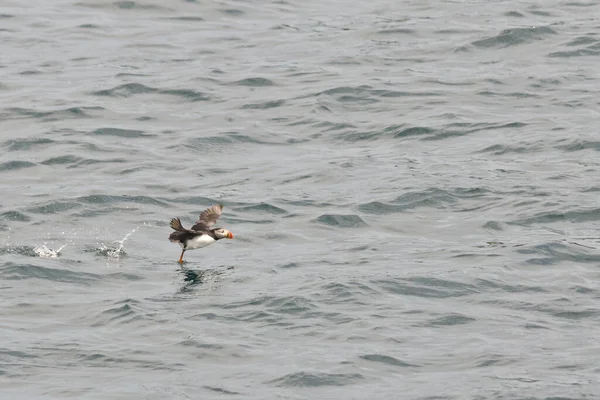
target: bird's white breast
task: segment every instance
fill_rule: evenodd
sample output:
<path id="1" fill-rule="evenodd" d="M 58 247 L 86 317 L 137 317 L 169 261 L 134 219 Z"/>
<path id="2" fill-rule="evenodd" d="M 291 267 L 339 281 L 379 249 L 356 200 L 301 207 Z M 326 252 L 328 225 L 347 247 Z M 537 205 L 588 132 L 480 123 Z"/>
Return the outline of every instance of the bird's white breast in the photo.
<path id="1" fill-rule="evenodd" d="M 186 247 L 186 249 L 196 249 L 200 248 L 205 247 L 215 242 L 215 239 L 208 235 L 200 235 L 187 240 Z"/>

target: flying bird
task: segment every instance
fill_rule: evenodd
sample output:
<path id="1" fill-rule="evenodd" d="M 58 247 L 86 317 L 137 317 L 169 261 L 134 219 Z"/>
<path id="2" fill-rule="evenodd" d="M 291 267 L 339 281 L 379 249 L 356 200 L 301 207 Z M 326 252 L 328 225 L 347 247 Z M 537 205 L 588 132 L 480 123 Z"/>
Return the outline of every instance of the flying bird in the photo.
<path id="1" fill-rule="evenodd" d="M 178 263 L 183 264 L 183 256 L 186 251 L 205 247 L 214 243 L 218 240 L 225 238 L 229 239 L 233 239 L 233 234 L 228 230 L 224 228 L 211 228 L 216 222 L 222 213 L 223 207 L 222 203 L 212 206 L 201 213 L 197 222 L 189 230 L 183 227 L 179 218 L 173 218 L 170 222 L 170 226 L 175 232 L 170 233 L 169 240 L 172 242 L 178 242 L 182 248 L 181 256 Z"/>

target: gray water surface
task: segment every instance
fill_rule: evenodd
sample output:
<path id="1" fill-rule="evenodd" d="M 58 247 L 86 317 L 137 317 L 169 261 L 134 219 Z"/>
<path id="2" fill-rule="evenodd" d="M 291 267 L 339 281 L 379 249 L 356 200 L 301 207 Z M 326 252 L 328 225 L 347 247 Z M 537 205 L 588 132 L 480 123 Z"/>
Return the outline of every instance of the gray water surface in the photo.
<path id="1" fill-rule="evenodd" d="M 599 395 L 600 328 L 599 157 L 600 3 L 577 1 L 240 1 L 4 1 L 0 6 L 0 389 L 3 399 L 508 399 L 596 399 Z M 203 209 L 219 201 L 226 206 L 219 225 L 231 230 L 236 237 L 187 254 L 183 268 L 177 264 L 180 248 L 168 240 L 170 219 L 177 216 L 189 227 Z"/>

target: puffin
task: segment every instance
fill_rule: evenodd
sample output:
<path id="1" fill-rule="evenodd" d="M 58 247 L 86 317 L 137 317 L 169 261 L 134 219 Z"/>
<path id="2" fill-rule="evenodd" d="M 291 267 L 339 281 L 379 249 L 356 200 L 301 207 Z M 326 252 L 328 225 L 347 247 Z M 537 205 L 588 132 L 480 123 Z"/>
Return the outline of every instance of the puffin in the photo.
<path id="1" fill-rule="evenodd" d="M 189 230 L 183 227 L 179 218 L 173 218 L 170 222 L 170 227 L 175 231 L 170 234 L 169 239 L 172 242 L 178 242 L 182 248 L 181 256 L 178 263 L 183 264 L 183 257 L 186 250 L 191 250 L 205 247 L 214 243 L 218 240 L 225 238 L 229 239 L 233 239 L 233 234 L 228 230 L 224 228 L 211 228 L 216 222 L 222 213 L 223 208 L 223 204 L 217 204 L 208 208 L 201 213 L 197 222 Z"/>

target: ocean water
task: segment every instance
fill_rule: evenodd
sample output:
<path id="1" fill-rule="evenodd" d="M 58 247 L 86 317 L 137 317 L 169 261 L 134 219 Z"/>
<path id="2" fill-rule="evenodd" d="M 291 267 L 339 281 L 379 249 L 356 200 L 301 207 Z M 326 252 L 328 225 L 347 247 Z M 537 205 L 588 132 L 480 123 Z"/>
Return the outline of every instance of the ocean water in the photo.
<path id="1" fill-rule="evenodd" d="M 3 0 L 0 4 L 0 393 L 1 399 L 439 399 L 597 399 L 600 395 L 600 250 L 599 155 L 600 3 L 593 1 L 287 1 L 241 0 L 209 1 Z M 179 246 L 168 241 L 170 219 L 177 216 L 189 227 L 206 207 L 219 202 L 226 205 L 219 225 L 231 230 L 236 238 L 186 253 L 186 265 L 178 266 Z"/>

